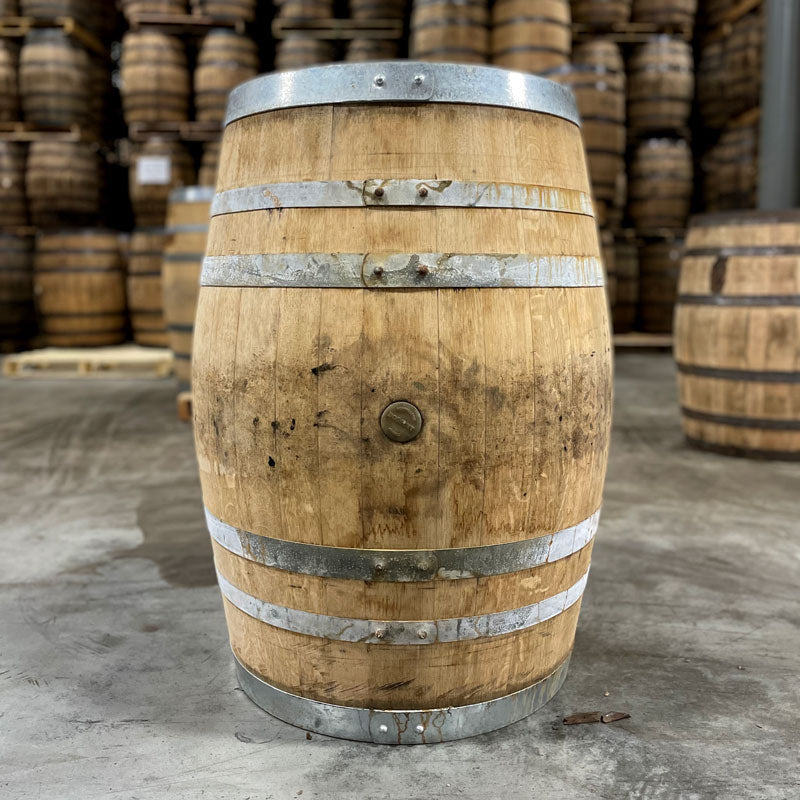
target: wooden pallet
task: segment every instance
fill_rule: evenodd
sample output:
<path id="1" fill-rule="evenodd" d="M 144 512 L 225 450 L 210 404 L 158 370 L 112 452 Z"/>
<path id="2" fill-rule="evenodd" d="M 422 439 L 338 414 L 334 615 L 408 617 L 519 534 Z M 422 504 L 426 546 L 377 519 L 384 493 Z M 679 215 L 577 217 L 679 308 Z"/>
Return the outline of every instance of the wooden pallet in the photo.
<path id="1" fill-rule="evenodd" d="M 693 34 L 693 28 L 689 25 L 660 25 L 652 23 L 639 23 L 629 22 L 600 26 L 578 23 L 572 23 L 573 40 L 578 40 L 590 38 L 603 38 L 622 44 L 639 44 L 648 42 L 654 35 L 666 34 L 691 41 Z"/>
<path id="2" fill-rule="evenodd" d="M 278 40 L 291 35 L 302 34 L 308 39 L 321 40 L 342 40 L 363 39 L 394 40 L 403 38 L 403 21 L 395 19 L 383 20 L 362 20 L 325 18 L 301 20 L 275 18 L 272 23 L 272 34 Z"/>
<path id="3" fill-rule="evenodd" d="M 178 393 L 176 402 L 177 408 L 177 414 L 180 421 L 187 422 L 192 422 L 192 395 L 191 391 L 183 391 Z"/>
<path id="4" fill-rule="evenodd" d="M 3 375 L 14 378 L 86 378 L 93 379 L 110 378 L 119 379 L 164 378 L 171 375 L 173 367 L 173 355 L 168 349 L 143 347 L 133 344 L 125 344 L 120 346 L 80 348 L 61 348 L 51 347 L 9 355 L 3 361 Z"/>
<path id="5" fill-rule="evenodd" d="M 633 331 L 629 333 L 615 334 L 613 338 L 615 348 L 625 350 L 671 350 L 673 345 L 673 338 L 672 334 L 657 334 Z"/>
<path id="6" fill-rule="evenodd" d="M 130 124 L 128 128 L 129 136 L 132 141 L 144 141 L 153 136 L 184 141 L 211 142 L 221 140 L 222 126 L 218 121 L 164 121 L 162 122 L 135 122 Z"/>
<path id="7" fill-rule="evenodd" d="M 83 27 L 76 19 L 69 17 L 36 18 L 35 17 L 0 17 L 0 37 L 25 37 L 32 29 L 45 28 L 59 28 L 67 35 L 78 41 L 89 50 L 105 59 L 109 57 L 108 49 L 97 36 Z"/>
<path id="8" fill-rule="evenodd" d="M 151 29 L 156 29 L 166 33 L 178 35 L 203 35 L 213 28 L 229 28 L 241 34 L 245 33 L 247 25 L 242 21 L 208 16 L 197 13 L 189 14 L 172 14 L 149 13 L 132 15 L 129 21 L 129 27 L 134 30 L 144 27 Z"/>

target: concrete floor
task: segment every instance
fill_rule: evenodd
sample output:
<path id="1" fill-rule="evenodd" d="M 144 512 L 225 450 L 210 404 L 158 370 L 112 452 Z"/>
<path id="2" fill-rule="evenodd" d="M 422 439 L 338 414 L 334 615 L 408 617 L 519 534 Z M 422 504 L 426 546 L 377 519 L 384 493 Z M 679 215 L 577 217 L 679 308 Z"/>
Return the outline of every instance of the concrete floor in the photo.
<path id="1" fill-rule="evenodd" d="M 0 382 L 0 794 L 1 798 L 204 798 L 249 800 L 511 798 L 795 798 L 800 796 L 798 745 L 800 738 L 800 580 L 799 466 L 762 463 L 691 452 L 680 435 L 671 361 L 666 355 L 619 356 L 613 449 L 602 522 L 568 682 L 553 701 L 529 720 L 482 738 L 426 747 L 390 748 L 312 736 L 263 714 L 236 687 L 202 516 L 189 427 L 175 420 L 173 386 L 168 382 Z M 592 710 L 628 710 L 632 718 L 615 724 L 562 725 L 564 714 Z"/>

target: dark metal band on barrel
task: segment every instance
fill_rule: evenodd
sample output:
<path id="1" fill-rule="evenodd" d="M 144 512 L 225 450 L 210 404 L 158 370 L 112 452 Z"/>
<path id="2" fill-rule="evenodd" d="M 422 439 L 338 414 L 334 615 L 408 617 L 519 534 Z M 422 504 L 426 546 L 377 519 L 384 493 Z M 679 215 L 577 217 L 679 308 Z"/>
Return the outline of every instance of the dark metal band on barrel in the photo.
<path id="1" fill-rule="evenodd" d="M 392 289 L 564 287 L 599 287 L 604 285 L 602 264 L 599 258 L 587 256 L 550 256 L 510 254 L 395 253 L 389 254 L 352 253 L 289 253 L 216 256 L 206 256 L 203 262 L 201 286 L 311 288 L 343 288 Z"/>
<path id="2" fill-rule="evenodd" d="M 734 416 L 697 410 L 682 406 L 681 411 L 685 418 L 728 426 L 762 430 L 783 431 L 800 431 L 800 419 L 775 419 Z"/>
<path id="3" fill-rule="evenodd" d="M 271 74 L 245 82 L 231 92 L 225 120 L 226 125 L 246 116 L 287 108 L 355 103 L 419 104 L 432 103 L 465 104 L 512 108 L 558 116 L 579 126 L 580 122 L 574 98 L 566 88 L 556 83 L 531 75 L 486 66 L 395 61 L 327 65 Z"/>
<path id="4" fill-rule="evenodd" d="M 800 383 L 800 371 L 775 371 L 732 369 L 692 365 L 678 362 L 676 365 L 679 373 L 691 376 L 728 380 L 773 383 Z"/>
<path id="5" fill-rule="evenodd" d="M 547 703 L 559 690 L 567 676 L 569 656 L 548 676 L 530 686 L 511 694 L 488 701 L 462 706 L 417 710 L 386 710 L 335 705 L 298 696 L 273 686 L 249 671 L 234 654 L 239 685 L 254 703 L 274 716 L 291 724 L 326 735 L 338 736 L 357 741 L 387 744 L 422 744 L 457 740 L 499 729 L 525 718 Z"/>
<path id="6" fill-rule="evenodd" d="M 787 307 L 800 306 L 800 295 L 722 295 L 718 294 L 708 295 L 694 295 L 684 294 L 677 297 L 678 304 L 691 305 L 706 305 L 740 307 Z"/>
<path id="7" fill-rule="evenodd" d="M 418 582 L 434 580 L 453 580 L 511 573 L 543 565 L 566 557 L 582 549 L 593 539 L 598 527 L 600 510 L 574 526 L 546 535 L 521 541 L 483 546 L 429 550 L 401 550 L 342 548 L 283 540 L 242 530 L 223 522 L 206 509 L 205 513 L 209 533 L 218 544 L 238 556 L 274 568 L 321 577 L 384 582 Z"/>

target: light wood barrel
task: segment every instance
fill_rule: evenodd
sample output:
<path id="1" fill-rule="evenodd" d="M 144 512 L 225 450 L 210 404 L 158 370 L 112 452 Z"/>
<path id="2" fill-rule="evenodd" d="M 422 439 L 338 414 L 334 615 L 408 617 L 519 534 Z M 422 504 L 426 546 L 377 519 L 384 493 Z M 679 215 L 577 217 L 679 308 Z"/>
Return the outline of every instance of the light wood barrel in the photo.
<path id="1" fill-rule="evenodd" d="M 184 42 L 179 38 L 155 31 L 128 31 L 123 37 L 120 74 L 122 85 L 120 90 L 126 123 L 188 120 L 191 85 Z"/>
<path id="2" fill-rule="evenodd" d="M 35 329 L 33 282 L 33 236 L 0 232 L 0 352 L 10 352 L 24 348 L 28 343 Z"/>
<path id="3" fill-rule="evenodd" d="M 614 75 L 625 75 L 625 66 L 620 46 L 615 42 L 600 38 L 595 38 L 582 41 L 573 48 L 572 59 L 573 63 L 581 65 L 587 65 Z"/>
<path id="4" fill-rule="evenodd" d="M 168 236 L 165 228 L 141 228 L 133 231 L 130 239 L 128 259 L 127 282 L 128 309 L 134 341 L 145 346 L 167 347 L 169 342 L 163 312 L 162 267 L 164 251 Z"/>
<path id="5" fill-rule="evenodd" d="M 117 344 L 125 340 L 126 307 L 125 276 L 116 231 L 88 230 L 40 232 L 37 241 L 34 268 L 35 292 L 41 332 L 49 346 L 97 346 Z"/>
<path id="6" fill-rule="evenodd" d="M 19 71 L 19 86 L 22 110 L 26 121 L 42 127 L 68 127 L 74 125 L 88 125 L 92 122 L 91 70 L 89 53 L 59 29 L 43 29 L 33 31 L 26 35 L 20 52 Z"/>
<path id="7" fill-rule="evenodd" d="M 198 462 L 228 624 L 242 688 L 256 703 L 293 724 L 334 736 L 395 744 L 438 742 L 499 728 L 532 712 L 556 691 L 567 665 L 600 502 L 608 442 L 611 376 L 609 330 L 597 233 L 574 102 L 566 90 L 542 79 L 484 67 L 396 62 L 377 65 L 342 64 L 256 79 L 247 98 L 233 91 L 239 114 L 225 130 L 195 329 L 193 387 Z"/>
<path id="8" fill-rule="evenodd" d="M 347 45 L 345 60 L 349 62 L 359 62 L 381 60 L 390 60 L 398 57 L 398 42 L 394 40 L 368 39 L 352 39 Z"/>
<path id="9" fill-rule="evenodd" d="M 691 152 L 684 139 L 650 139 L 641 143 L 636 149 L 629 169 L 628 212 L 637 229 L 648 230 L 659 228 L 680 228 L 685 226 L 690 208 L 693 183 L 693 169 Z"/>
<path id="10" fill-rule="evenodd" d="M 492 10 L 492 24 L 491 47 L 493 64 L 511 69 L 540 73 L 569 63 L 572 43 L 570 8 L 568 0 L 495 0 Z"/>
<path id="11" fill-rule="evenodd" d="M 628 23 L 631 13 L 631 0 L 571 0 L 571 15 L 574 22 L 599 27 Z"/>
<path id="12" fill-rule="evenodd" d="M 84 225 L 93 222 L 100 215 L 102 190 L 104 183 L 103 165 L 94 145 L 82 142 L 46 141 L 33 141 L 29 146 L 26 169 L 26 190 L 30 217 L 33 224 L 42 227 L 55 227 L 67 225 Z"/>
<path id="13" fill-rule="evenodd" d="M 489 56 L 489 17 L 488 0 L 413 0 L 409 41 L 409 56 L 413 59 L 442 62 L 487 63 Z"/>
<path id="14" fill-rule="evenodd" d="M 639 326 L 642 331 L 653 333 L 668 333 L 672 331 L 674 305 L 677 297 L 677 289 L 681 258 L 683 250 L 683 240 L 678 236 L 670 237 L 653 237 L 645 239 L 640 246 L 638 255 L 639 265 Z"/>
<path id="15" fill-rule="evenodd" d="M 255 18 L 256 14 L 257 0 L 199 0 L 197 5 L 198 11 L 202 14 L 211 16 L 219 19 L 232 20 L 246 22 L 252 22 Z"/>
<path id="16" fill-rule="evenodd" d="M 610 71 L 603 67 L 586 64 L 574 64 L 554 72 L 549 73 L 548 77 L 570 87 L 575 95 L 582 122 L 582 129 L 598 222 L 602 227 L 608 223 L 608 211 L 617 204 L 619 175 L 625 171 L 626 130 L 625 125 L 625 77 L 623 72 Z"/>
<path id="17" fill-rule="evenodd" d="M 309 19 L 330 18 L 334 16 L 333 11 L 333 0 L 278 0 L 275 4 L 277 8 L 279 18 L 286 19 L 302 20 Z"/>
<path id="18" fill-rule="evenodd" d="M 682 264 L 675 318 L 675 350 L 684 431 L 690 443 L 725 454 L 800 461 L 800 348 L 797 341 L 800 328 L 800 211 L 747 211 L 697 216 L 691 222 Z"/>
<path id="19" fill-rule="evenodd" d="M 631 331 L 635 327 L 637 305 L 639 297 L 639 273 L 638 250 L 636 242 L 631 238 L 625 238 L 617 237 L 615 241 L 614 269 L 616 281 L 616 299 L 612 309 L 612 315 L 613 329 L 615 333 L 623 333 Z"/>
<path id="20" fill-rule="evenodd" d="M 638 23 L 650 23 L 662 26 L 681 26 L 691 32 L 693 28 L 697 7 L 697 0 L 656 0 L 633 0 L 632 4 L 631 21 Z"/>
<path id="21" fill-rule="evenodd" d="M 156 14 L 187 14 L 187 5 L 185 0 L 121 0 L 122 11 L 128 21 L 134 21 L 139 15 Z"/>
<path id="22" fill-rule="evenodd" d="M 759 130 L 757 123 L 752 125 L 742 125 L 723 131 L 718 141 L 704 156 L 701 163 L 703 174 L 703 193 L 706 208 L 711 211 L 754 208 L 757 204 Z"/>
<path id="23" fill-rule="evenodd" d="M 637 48 L 629 60 L 628 83 L 628 125 L 634 135 L 655 132 L 678 131 L 688 127 L 694 93 L 694 80 L 693 57 L 691 46 L 686 41 L 665 37 L 659 37 Z"/>
<path id="24" fill-rule="evenodd" d="M 197 184 L 203 186 L 215 186 L 218 168 L 220 146 L 220 142 L 208 142 L 203 145 L 202 155 L 197 177 Z"/>
<path id="25" fill-rule="evenodd" d="M 16 121 L 19 117 L 18 66 L 19 48 L 16 43 L 8 39 L 0 39 L 0 122 Z"/>
<path id="26" fill-rule="evenodd" d="M 382 20 L 395 19 L 405 19 L 406 0 L 348 0 L 348 4 L 351 18 L 359 20 L 378 19 Z"/>
<path id="27" fill-rule="evenodd" d="M 0 228 L 11 228 L 27 225 L 27 208 L 25 192 L 25 146 L 19 143 L 0 141 Z"/>
<path id="28" fill-rule="evenodd" d="M 275 70 L 281 70 L 294 69 L 315 64 L 326 63 L 333 60 L 334 54 L 334 45 L 328 41 L 311 39 L 301 34 L 287 36 L 276 43 L 275 56 Z"/>
<path id="29" fill-rule="evenodd" d="M 193 184 L 195 180 L 193 161 L 185 146 L 180 142 L 158 138 L 154 138 L 133 146 L 129 174 L 129 190 L 131 203 L 137 227 L 163 227 L 166 219 L 168 196 L 174 188 Z"/>
<path id="30" fill-rule="evenodd" d="M 214 195 L 213 186 L 191 186 L 173 191 L 170 196 L 167 221 L 168 242 L 165 248 L 162 271 L 163 293 L 163 307 L 169 344 L 175 358 L 174 370 L 178 380 L 180 389 L 188 389 L 191 377 L 192 342 L 201 268 L 205 252 L 208 233 L 210 203 Z"/>
<path id="31" fill-rule="evenodd" d="M 258 73 L 259 59 L 256 45 L 253 40 L 224 28 L 211 30 L 204 38 L 201 44 L 194 74 L 195 112 L 197 120 L 223 120 L 229 91 L 235 86 L 253 77 Z"/>

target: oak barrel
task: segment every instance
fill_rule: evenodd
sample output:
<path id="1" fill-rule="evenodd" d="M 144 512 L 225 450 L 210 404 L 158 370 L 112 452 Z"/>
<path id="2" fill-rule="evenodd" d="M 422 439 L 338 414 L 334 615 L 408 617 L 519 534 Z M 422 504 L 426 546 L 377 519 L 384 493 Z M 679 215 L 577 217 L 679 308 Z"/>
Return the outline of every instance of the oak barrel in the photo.
<path id="1" fill-rule="evenodd" d="M 278 12 L 277 16 L 283 19 L 302 20 L 307 20 L 333 17 L 333 0 L 276 0 L 275 4 Z"/>
<path id="2" fill-rule="evenodd" d="M 130 22 L 134 22 L 139 15 L 160 14 L 187 14 L 187 8 L 186 0 L 121 0 L 121 7 L 126 19 Z"/>
<path id="3" fill-rule="evenodd" d="M 601 253 L 605 275 L 606 292 L 609 308 L 612 308 L 616 302 L 617 292 L 617 282 L 615 262 L 614 236 L 612 231 L 605 229 L 601 229 L 599 233 L 601 248 Z"/>
<path id="4" fill-rule="evenodd" d="M 628 125 L 633 134 L 673 131 L 680 131 L 688 126 L 694 94 L 694 73 L 692 48 L 687 42 L 662 35 L 636 48 L 628 63 Z"/>
<path id="5" fill-rule="evenodd" d="M 170 195 L 167 219 L 167 231 L 168 237 L 164 253 L 162 270 L 163 310 L 166 323 L 169 345 L 175 359 L 174 369 L 181 390 L 188 389 L 191 378 L 192 342 L 200 274 L 208 233 L 210 204 L 214 194 L 213 186 L 188 186 L 174 190 Z"/>
<path id="6" fill-rule="evenodd" d="M 713 211 L 732 209 L 753 209 L 757 204 L 759 130 L 757 121 L 752 124 L 732 127 L 723 131 L 719 139 L 702 158 L 701 165 L 703 176 L 703 194 L 706 210 Z"/>
<path id="7" fill-rule="evenodd" d="M 193 184 L 195 180 L 193 159 L 183 143 L 176 141 L 154 137 L 132 147 L 129 175 L 129 194 L 137 227 L 163 227 L 166 219 L 168 197 L 171 190 L 177 187 Z"/>
<path id="8" fill-rule="evenodd" d="M 87 50 L 59 29 L 42 29 L 32 31 L 25 36 L 19 59 L 19 85 L 21 104 L 25 121 L 41 127 L 64 127 L 89 125 L 93 118 L 92 88 L 90 80 L 91 60 Z"/>
<path id="9" fill-rule="evenodd" d="M 289 34 L 276 43 L 275 54 L 275 69 L 280 70 L 290 69 L 333 61 L 334 56 L 334 45 L 328 41 L 312 39 L 303 34 Z"/>
<path id="10" fill-rule="evenodd" d="M 22 349 L 27 345 L 35 329 L 33 283 L 33 251 L 34 239 L 33 235 L 0 232 L 0 352 L 9 352 Z"/>
<path id="11" fill-rule="evenodd" d="M 406 0 L 348 0 L 348 4 L 351 18 L 359 20 L 372 20 L 405 19 Z"/>
<path id="12" fill-rule="evenodd" d="M 0 39 L 0 122 L 16 121 L 19 117 L 18 66 L 19 48 L 16 43 L 8 39 Z"/>
<path id="13" fill-rule="evenodd" d="M 372 39 L 352 39 L 347 44 L 345 60 L 349 62 L 360 62 L 378 60 L 384 60 L 397 58 L 398 54 L 398 42 L 394 40 Z"/>
<path id="14" fill-rule="evenodd" d="M 692 154 L 684 139 L 647 139 L 637 146 L 629 167 L 628 202 L 628 213 L 637 229 L 646 230 L 661 228 L 681 228 L 685 226 L 689 214 L 693 187 L 693 175 Z"/>
<path id="15" fill-rule="evenodd" d="M 203 186 L 215 186 L 219 160 L 220 142 L 206 142 L 203 146 L 202 154 L 197 176 L 197 184 Z"/>
<path id="16" fill-rule="evenodd" d="M 245 22 L 251 22 L 255 19 L 258 0 L 199 0 L 197 6 L 199 13 L 221 19 Z"/>
<path id="17" fill-rule="evenodd" d="M 800 461 L 800 250 L 800 210 L 778 211 L 743 211 L 695 216 L 691 221 L 682 263 L 675 319 L 675 349 L 683 429 L 690 443 L 725 454 Z"/>
<path id="18" fill-rule="evenodd" d="M 258 51 L 254 40 L 228 29 L 221 28 L 210 31 L 203 39 L 198 54 L 197 63 L 194 73 L 195 115 L 198 120 L 223 120 L 229 91 L 235 86 L 253 77 L 258 73 L 259 63 Z"/>
<path id="19" fill-rule="evenodd" d="M 23 226 L 27 225 L 27 211 L 25 189 L 25 165 L 26 153 L 24 144 L 14 142 L 0 141 L 0 228 L 10 228 Z"/>
<path id="20" fill-rule="evenodd" d="M 5 17 L 19 16 L 19 6 L 17 0 L 0 0 L 0 16 Z"/>
<path id="21" fill-rule="evenodd" d="M 102 189 L 104 184 L 103 164 L 95 146 L 89 143 L 52 140 L 40 140 L 30 143 L 26 167 L 26 191 L 31 221 L 35 225 L 43 227 L 58 227 L 91 224 L 100 214 Z"/>
<path id="22" fill-rule="evenodd" d="M 677 296 L 677 287 L 684 241 L 678 234 L 674 236 L 650 237 L 643 240 L 639 248 L 638 258 L 639 264 L 639 303 L 638 316 L 639 326 L 642 331 L 653 333 L 668 333 L 672 331 L 674 306 Z"/>
<path id="23" fill-rule="evenodd" d="M 574 22 L 601 28 L 614 25 L 628 23 L 631 13 L 631 0 L 571 0 L 571 15 Z"/>
<path id="24" fill-rule="evenodd" d="M 570 9 L 568 0 L 495 0 L 492 10 L 492 28 L 491 41 L 492 63 L 510 69 L 540 73 L 569 63 L 572 42 Z"/>
<path id="25" fill-rule="evenodd" d="M 680 27 L 688 33 L 692 33 L 697 7 L 697 0 L 632 0 L 631 21 L 637 23 L 650 23 L 655 25 L 667 27 L 669 26 Z"/>
<path id="26" fill-rule="evenodd" d="M 410 23 L 409 46 L 409 58 L 441 62 L 486 63 L 489 57 L 489 15 L 488 0 L 413 0 Z"/>
<path id="27" fill-rule="evenodd" d="M 164 347 L 169 346 L 163 311 L 162 269 L 164 251 L 167 239 L 166 228 L 140 228 L 134 230 L 130 238 L 128 256 L 127 287 L 128 309 L 134 341 L 141 345 Z"/>
<path id="28" fill-rule="evenodd" d="M 40 328 L 47 344 L 53 346 L 96 346 L 117 344 L 125 340 L 126 307 L 125 276 L 116 231 L 86 229 L 73 231 L 40 232 L 37 240 L 34 267 L 35 292 Z"/>
<path id="29" fill-rule="evenodd" d="M 623 333 L 631 331 L 635 327 L 637 306 L 639 295 L 639 273 L 638 250 L 636 242 L 632 238 L 616 237 L 615 242 L 614 269 L 616 281 L 616 298 L 612 308 L 612 317 L 613 329 L 615 333 Z"/>
<path id="30" fill-rule="evenodd" d="M 188 120 L 191 85 L 184 42 L 180 38 L 151 30 L 128 31 L 123 37 L 120 66 L 121 93 L 124 116 L 127 124 L 139 122 L 182 121 Z"/>
<path id="31" fill-rule="evenodd" d="M 386 743 L 427 743 L 469 736 L 515 722 L 546 702 L 564 680 L 599 509 L 608 447 L 611 378 L 609 333 L 598 240 L 574 99 L 564 87 L 536 77 L 485 67 L 409 62 L 336 65 L 266 76 L 234 89 L 225 132 L 195 327 L 193 375 L 196 445 L 208 521 L 240 683 L 252 700 L 283 720 L 328 735 Z"/>

